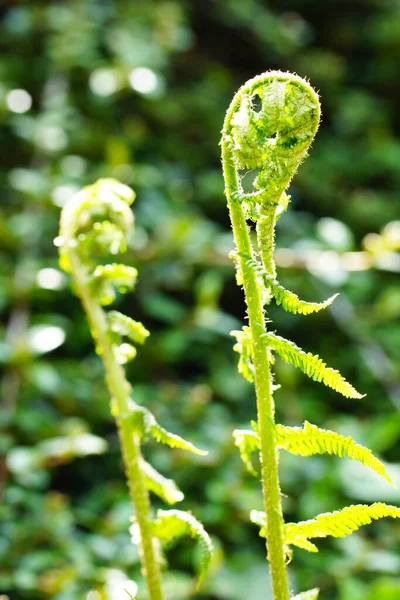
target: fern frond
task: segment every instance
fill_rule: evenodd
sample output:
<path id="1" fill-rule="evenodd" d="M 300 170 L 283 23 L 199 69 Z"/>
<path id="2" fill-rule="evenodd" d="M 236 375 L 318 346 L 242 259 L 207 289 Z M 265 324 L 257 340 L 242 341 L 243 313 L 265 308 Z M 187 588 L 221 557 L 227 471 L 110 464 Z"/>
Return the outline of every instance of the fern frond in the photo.
<path id="1" fill-rule="evenodd" d="M 373 454 L 369 449 L 357 443 L 349 436 L 344 436 L 332 431 L 319 428 L 317 426 L 305 421 L 303 428 L 297 427 L 290 427 L 276 424 L 277 440 L 279 447 L 293 454 L 304 456 L 308 456 L 327 453 L 342 457 L 347 457 L 358 461 L 370 468 L 393 485 L 393 482 L 382 462 L 377 458 Z"/>
<path id="2" fill-rule="evenodd" d="M 114 289 L 115 288 L 121 293 L 125 293 L 134 288 L 137 280 L 138 273 L 135 268 L 122 264 L 113 263 L 106 265 L 100 265 L 96 267 L 90 280 L 90 284 L 92 291 L 98 298 L 102 305 L 110 305 L 115 299 L 116 295 Z"/>
<path id="3" fill-rule="evenodd" d="M 248 430 L 241 430 L 237 429 L 233 431 L 234 441 L 235 445 L 239 448 L 240 456 L 248 471 L 250 473 L 255 476 L 257 476 L 257 472 L 254 467 L 251 460 L 251 453 L 260 449 L 260 440 L 258 435 L 254 431 Z"/>
<path id="4" fill-rule="evenodd" d="M 369 506 L 367 505 L 352 505 L 341 510 L 330 513 L 323 513 L 310 520 L 297 523 L 289 523 L 284 526 L 285 543 L 304 548 L 304 544 L 310 538 L 323 538 L 329 536 L 339 538 L 347 536 L 356 531 L 362 526 L 369 524 L 374 520 L 386 517 L 400 518 L 400 508 L 377 502 Z"/>
<path id="5" fill-rule="evenodd" d="M 271 333 L 267 333 L 262 336 L 267 339 L 268 345 L 279 354 L 282 359 L 292 365 L 299 368 L 308 376 L 315 381 L 322 382 L 327 386 L 342 394 L 345 397 L 358 399 L 364 397 L 350 384 L 344 378 L 338 371 L 328 367 L 326 365 L 319 356 L 304 352 L 304 351 L 292 342 Z"/>
<path id="6" fill-rule="evenodd" d="M 168 511 L 162 510 L 157 511 L 157 517 L 152 523 L 154 535 L 160 540 L 162 544 L 168 544 L 177 538 L 188 535 L 197 541 L 200 549 L 201 558 L 199 568 L 199 576 L 197 584 L 197 589 L 199 589 L 207 574 L 212 557 L 213 547 L 211 539 L 201 523 L 192 515 L 188 512 L 173 509 Z"/>
<path id="7" fill-rule="evenodd" d="M 154 493 L 168 504 L 174 504 L 183 500 L 184 495 L 172 479 L 168 479 L 163 476 L 146 461 L 142 458 L 141 465 L 142 469 L 145 475 L 147 489 Z"/>
<path id="8" fill-rule="evenodd" d="M 247 266 L 252 269 L 257 276 L 263 280 L 265 287 L 269 289 L 272 295 L 275 299 L 278 305 L 282 305 L 282 308 L 288 312 L 296 314 L 308 315 L 326 308 L 334 301 L 339 294 L 335 294 L 322 303 L 302 301 L 295 293 L 284 288 L 275 278 L 271 276 L 259 262 L 245 254 L 239 253 L 237 254 L 246 260 Z"/>
<path id="9" fill-rule="evenodd" d="M 318 587 L 313 589 L 305 592 L 300 593 L 295 596 L 290 599 L 292 600 L 317 600 L 319 596 L 319 591 Z"/>
<path id="10" fill-rule="evenodd" d="M 121 336 L 128 337 L 133 342 L 142 345 L 150 334 L 150 333 L 141 322 L 136 321 L 129 317 L 117 311 L 110 311 L 107 316 L 111 331 Z"/>
<path id="11" fill-rule="evenodd" d="M 129 417 L 134 430 L 142 436 L 150 436 L 158 442 L 166 445 L 172 448 L 176 448 L 186 450 L 198 455 L 204 456 L 208 454 L 207 452 L 199 449 L 189 442 L 177 435 L 169 432 L 161 426 L 158 423 L 152 413 L 143 407 L 136 406 Z"/>
<path id="12" fill-rule="evenodd" d="M 244 378 L 251 383 L 254 381 L 254 366 L 253 361 L 254 353 L 250 330 L 248 326 L 244 326 L 242 330 L 234 330 L 230 332 L 230 335 L 236 338 L 237 342 L 233 347 L 233 350 L 239 354 L 238 367 L 238 372 L 243 375 Z"/>

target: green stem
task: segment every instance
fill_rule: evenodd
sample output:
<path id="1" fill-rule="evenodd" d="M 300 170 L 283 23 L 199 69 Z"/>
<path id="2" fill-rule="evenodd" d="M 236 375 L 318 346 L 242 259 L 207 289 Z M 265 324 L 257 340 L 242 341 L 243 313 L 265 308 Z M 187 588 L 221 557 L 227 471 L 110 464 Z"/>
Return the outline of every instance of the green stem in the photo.
<path id="1" fill-rule="evenodd" d="M 274 206 L 270 213 L 266 215 L 262 215 L 257 222 L 257 231 L 258 245 L 261 256 L 262 262 L 268 274 L 275 278 L 276 278 L 276 270 L 274 258 L 275 240 L 275 208 Z"/>
<path id="2" fill-rule="evenodd" d="M 289 600 L 289 589 L 284 550 L 283 521 L 278 468 L 278 454 L 274 416 L 274 404 L 271 391 L 272 379 L 270 369 L 269 351 L 263 336 L 266 332 L 265 319 L 260 292 L 255 273 L 247 264 L 246 256 L 253 257 L 253 251 L 244 213 L 241 205 L 232 198 L 232 190 L 238 190 L 238 182 L 235 168 L 232 162 L 227 138 L 223 135 L 222 142 L 222 158 L 226 188 L 225 188 L 236 246 L 239 253 L 250 328 L 254 351 L 255 384 L 257 401 L 258 422 L 261 445 L 261 473 L 264 503 L 267 520 L 267 546 L 274 600 Z M 268 245 L 273 246 L 270 239 Z"/>
<path id="3" fill-rule="evenodd" d="M 124 370 L 116 360 L 109 336 L 109 330 L 106 315 L 96 299 L 91 296 L 87 283 L 87 274 L 69 240 L 65 240 L 67 245 L 71 268 L 77 293 L 81 300 L 87 315 L 98 353 L 102 358 L 106 375 L 107 386 L 116 406 L 118 430 L 131 499 L 135 509 L 137 522 L 140 530 L 143 571 L 147 584 L 150 600 L 164 600 L 161 585 L 161 575 L 156 543 L 151 530 L 151 516 L 149 495 L 140 465 L 142 459 L 139 436 L 134 435 L 126 417 L 129 413 L 130 387 L 125 377 Z"/>

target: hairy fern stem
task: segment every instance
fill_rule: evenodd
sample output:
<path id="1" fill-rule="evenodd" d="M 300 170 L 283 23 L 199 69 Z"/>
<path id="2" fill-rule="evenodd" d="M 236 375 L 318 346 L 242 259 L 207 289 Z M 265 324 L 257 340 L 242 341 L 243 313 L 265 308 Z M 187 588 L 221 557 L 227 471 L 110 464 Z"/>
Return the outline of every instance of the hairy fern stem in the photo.
<path id="1" fill-rule="evenodd" d="M 278 456 L 274 415 L 274 402 L 272 392 L 272 380 L 270 365 L 269 349 L 263 336 L 266 332 L 265 317 L 260 289 L 256 276 L 244 256 L 253 257 L 252 245 L 244 211 L 240 203 L 232 198 L 232 190 L 239 189 L 235 167 L 232 165 L 229 141 L 223 134 L 222 141 L 222 159 L 226 185 L 225 189 L 236 246 L 240 257 L 240 267 L 248 312 L 248 317 L 254 352 L 253 358 L 255 387 L 256 391 L 258 424 L 261 443 L 260 451 L 261 467 L 261 475 L 265 512 L 267 516 L 267 549 L 270 566 L 271 580 L 275 600 L 289 600 L 289 589 L 284 548 L 283 521 L 278 468 Z M 272 261 L 268 256 L 266 260 L 269 267 Z"/>
<path id="2" fill-rule="evenodd" d="M 309 538 L 343 537 L 375 519 L 400 516 L 400 509 L 379 502 L 371 506 L 357 505 L 333 512 L 319 515 L 311 520 L 298 523 L 285 523 L 282 509 L 278 465 L 280 449 L 302 456 L 327 453 L 356 460 L 373 470 L 388 482 L 393 483 L 383 463 L 368 449 L 348 437 L 321 428 L 306 421 L 303 428 L 283 426 L 275 421 L 271 366 L 273 352 L 314 380 L 320 382 L 348 398 L 362 398 L 361 394 L 337 371 L 327 366 L 319 356 L 304 351 L 294 343 L 266 329 L 265 307 L 273 300 L 285 310 L 297 314 L 308 315 L 326 308 L 334 301 L 336 294 L 323 302 L 302 301 L 294 292 L 287 290 L 278 282 L 274 260 L 275 230 L 276 222 L 287 208 L 290 198 L 285 192 L 298 167 L 305 158 L 319 125 L 320 111 L 318 96 L 306 81 L 294 75 L 277 71 L 265 73 L 247 82 L 235 95 L 226 115 L 221 140 L 225 189 L 236 247 L 232 255 L 236 263 L 238 285 L 243 285 L 249 325 L 232 332 L 237 341 L 233 349 L 239 353 L 238 371 L 249 381 L 255 383 L 257 403 L 257 422 L 252 424 L 253 430 L 234 430 L 234 439 L 247 470 L 257 476 L 250 454 L 258 450 L 260 455 L 262 488 L 265 511 L 251 511 L 250 520 L 260 527 L 260 534 L 266 541 L 274 600 L 289 600 L 290 596 L 286 562 L 292 558 L 292 545 L 314 553 L 319 549 Z M 316 600 L 320 591 L 315 588 L 291 597 L 291 600 Z M 250 233 L 247 220 L 256 222 L 256 241 Z M 249 191 L 248 178 L 249 172 L 254 176 Z"/>
<path id="3" fill-rule="evenodd" d="M 60 223 L 60 235 L 56 242 L 60 249 L 60 266 L 72 275 L 75 291 L 81 301 L 87 315 L 97 352 L 103 361 L 106 383 L 110 392 L 112 413 L 116 419 L 131 499 L 135 510 L 131 532 L 133 542 L 137 544 L 150 600 L 163 600 L 161 580 L 162 547 L 185 535 L 195 539 L 199 545 L 201 557 L 197 587 L 202 583 L 208 570 L 212 553 L 212 542 L 201 523 L 190 513 L 180 510 L 158 510 L 154 517 L 151 509 L 149 492 L 156 494 L 169 505 L 179 502 L 185 497 L 173 480 L 165 477 L 143 459 L 141 446 L 149 438 L 173 448 L 178 448 L 199 455 L 207 454 L 183 438 L 164 429 L 147 408 L 141 406 L 133 401 L 131 387 L 125 376 L 124 364 L 136 356 L 136 344 L 143 344 L 149 334 L 143 324 L 115 310 L 106 312 L 102 307 L 112 303 L 116 298 L 116 290 L 122 294 L 134 288 L 137 276 L 137 270 L 129 265 L 115 263 L 98 265 L 97 261 L 108 255 L 116 255 L 125 251 L 133 222 L 133 215 L 129 206 L 136 196 L 130 188 L 112 179 L 104 179 L 82 190 L 70 199 L 62 211 Z"/>
<path id="4" fill-rule="evenodd" d="M 68 221 L 68 214 L 66 212 L 62 230 L 64 241 L 65 252 L 68 258 L 76 292 L 80 299 L 85 310 L 96 345 L 96 350 L 102 359 L 106 376 L 106 380 L 110 395 L 115 403 L 115 409 L 116 419 L 130 495 L 135 510 L 136 518 L 140 531 L 143 574 L 146 579 L 150 600 L 163 600 L 163 594 L 161 586 L 161 573 L 156 545 L 157 541 L 152 532 L 151 525 L 150 498 L 141 467 L 142 458 L 140 438 L 138 434 L 133 434 L 128 418 L 132 410 L 132 400 L 130 396 L 130 386 L 125 377 L 124 370 L 116 359 L 109 336 L 109 327 L 106 315 L 95 294 L 90 291 L 87 268 L 83 266 L 77 252 L 71 225 Z"/>

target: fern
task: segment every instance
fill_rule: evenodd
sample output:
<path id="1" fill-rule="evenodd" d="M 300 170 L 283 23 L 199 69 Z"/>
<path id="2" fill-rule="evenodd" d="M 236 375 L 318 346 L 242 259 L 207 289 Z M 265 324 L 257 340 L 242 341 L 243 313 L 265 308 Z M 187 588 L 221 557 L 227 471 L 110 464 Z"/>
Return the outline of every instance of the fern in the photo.
<path id="1" fill-rule="evenodd" d="M 237 284 L 244 288 L 248 325 L 231 333 L 237 339 L 233 349 L 239 354 L 238 370 L 248 382 L 255 383 L 257 402 L 257 420 L 252 431 L 234 430 L 234 440 L 247 470 L 255 475 L 252 452 L 259 451 L 265 511 L 251 511 L 250 519 L 259 526 L 261 536 L 266 538 L 267 557 L 270 562 L 271 580 L 274 600 L 289 600 L 290 594 L 286 564 L 292 553 L 291 544 L 314 552 L 318 549 L 308 538 L 329 535 L 344 535 L 380 516 L 399 516 L 400 509 L 379 504 L 368 507 L 353 507 L 303 523 L 284 525 L 278 466 L 279 451 L 283 449 L 302 456 L 326 453 L 358 460 L 392 484 L 384 465 L 366 448 L 358 444 L 352 439 L 305 422 L 304 427 L 288 427 L 275 423 L 274 385 L 271 369 L 274 363 L 273 351 L 288 363 L 300 368 L 306 375 L 349 398 L 363 397 L 339 372 L 327 366 L 319 356 L 305 352 L 292 342 L 267 331 L 268 320 L 265 309 L 272 298 L 286 311 L 296 314 L 308 315 L 328 307 L 335 299 L 337 294 L 322 302 L 306 302 L 280 284 L 277 278 L 274 256 L 276 222 L 286 210 L 290 199 L 287 188 L 298 167 L 307 156 L 307 152 L 319 126 L 320 108 L 318 97 L 306 81 L 289 73 L 270 71 L 250 80 L 238 90 L 227 111 L 222 132 L 221 146 L 225 188 L 236 248 L 229 254 L 235 261 Z M 295 596 L 292 600 L 316 600 L 319 590 L 313 589 Z M 255 176 L 251 185 L 244 186 L 244 178 L 250 168 Z M 255 221 L 256 243 L 248 225 L 247 220 Z"/>
<path id="2" fill-rule="evenodd" d="M 162 510 L 157 511 L 157 517 L 152 524 L 154 535 L 156 535 L 163 545 L 169 544 L 176 539 L 186 535 L 188 535 L 198 542 L 201 557 L 199 567 L 199 576 L 197 584 L 197 590 L 201 586 L 207 574 L 210 565 L 213 549 L 213 545 L 211 539 L 200 522 L 189 512 L 173 509 L 168 511 Z"/>
<path id="3" fill-rule="evenodd" d="M 357 443 L 349 436 L 344 436 L 332 431 L 321 429 L 305 420 L 303 428 L 297 427 L 291 427 L 280 425 L 276 425 L 277 437 L 277 442 L 279 447 L 293 454 L 304 456 L 327 453 L 356 460 L 370 468 L 393 485 L 393 482 L 382 462 L 377 458 L 373 454 L 369 449 Z"/>
<path id="4" fill-rule="evenodd" d="M 266 339 L 268 346 L 275 350 L 284 361 L 297 367 L 313 380 L 324 383 L 327 386 L 347 397 L 360 399 L 365 396 L 358 393 L 352 385 L 345 380 L 339 372 L 327 366 L 318 355 L 307 353 L 290 341 L 271 333 L 267 333 L 262 336 Z"/>
<path id="5" fill-rule="evenodd" d="M 172 480 L 165 478 L 143 459 L 141 452 L 141 440 L 148 436 L 171 447 L 182 448 L 198 454 L 206 454 L 190 443 L 162 428 L 148 410 L 136 404 L 131 397 L 131 389 L 122 366 L 136 356 L 136 348 L 124 338 L 135 344 L 143 344 L 150 333 L 142 324 L 116 311 L 106 313 L 102 307 L 113 302 L 117 291 L 122 294 L 134 288 L 138 274 L 135 268 L 124 264 L 114 263 L 96 266 L 96 257 L 116 254 L 126 250 L 128 237 L 133 223 L 133 216 L 129 206 L 134 198 L 134 193 L 128 187 L 113 180 L 102 180 L 86 188 L 71 198 L 62 211 L 58 242 L 60 249 L 60 265 L 73 276 L 74 288 L 86 311 L 97 352 L 103 361 L 106 383 L 110 393 L 112 414 L 116 418 L 131 498 L 136 512 L 137 528 L 142 550 L 140 554 L 147 585 L 149 600 L 163 600 L 158 542 L 152 528 L 152 513 L 150 504 L 149 491 L 153 492 L 170 505 L 183 500 L 183 494 Z M 193 518 L 200 535 L 202 526 Z"/>
<path id="6" fill-rule="evenodd" d="M 369 506 L 367 505 L 352 505 L 341 510 L 328 513 L 321 514 L 310 520 L 297 523 L 290 523 L 286 524 L 284 529 L 285 543 L 294 545 L 303 548 L 310 538 L 324 538 L 328 536 L 339 538 L 345 537 L 356 531 L 362 526 L 369 524 L 374 520 L 386 517 L 400 518 L 400 508 L 377 502 Z M 315 545 L 313 551 L 317 551 Z"/>

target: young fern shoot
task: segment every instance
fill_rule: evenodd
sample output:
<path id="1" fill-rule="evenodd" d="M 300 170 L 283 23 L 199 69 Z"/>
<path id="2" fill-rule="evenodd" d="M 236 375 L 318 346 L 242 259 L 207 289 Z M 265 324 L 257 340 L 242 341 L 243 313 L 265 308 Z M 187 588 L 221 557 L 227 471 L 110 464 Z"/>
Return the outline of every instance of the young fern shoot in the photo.
<path id="1" fill-rule="evenodd" d="M 206 453 L 180 437 L 162 428 L 147 409 L 138 405 L 132 397 L 132 389 L 126 378 L 123 365 L 136 356 L 136 345 L 144 343 L 149 333 L 142 324 L 117 311 L 106 312 L 103 307 L 112 303 L 116 296 L 116 292 L 125 293 L 133 289 L 137 278 L 137 271 L 133 267 L 117 263 L 96 265 L 96 260 L 108 255 L 114 256 L 126 250 L 128 237 L 133 226 L 133 215 L 130 207 L 135 197 L 134 191 L 114 179 L 102 179 L 73 196 L 61 212 L 60 235 L 56 242 L 60 249 L 60 263 L 62 268 L 73 276 L 74 290 L 80 299 L 87 316 L 97 352 L 103 361 L 106 382 L 111 398 L 111 410 L 116 419 L 131 499 L 135 509 L 135 516 L 131 539 L 139 545 L 143 573 L 146 580 L 150 600 L 163 600 L 160 563 L 160 545 L 168 544 L 183 535 L 189 535 L 199 543 L 202 557 L 199 582 L 203 580 L 211 558 L 212 544 L 202 525 L 189 513 L 178 510 L 160 510 L 153 516 L 150 503 L 149 491 L 153 492 L 168 504 L 174 504 L 184 498 L 174 481 L 164 477 L 145 461 L 142 455 L 142 445 L 149 437 L 172 448 L 180 448 L 202 456 Z"/>
<path id="2" fill-rule="evenodd" d="M 230 214 L 236 248 L 232 255 L 236 265 L 238 285 L 243 285 L 249 323 L 240 331 L 232 332 L 237 341 L 233 349 L 239 353 L 238 371 L 255 386 L 257 402 L 257 422 L 252 422 L 253 430 L 235 430 L 234 438 L 247 469 L 257 475 L 251 460 L 251 453 L 258 450 L 260 457 L 264 512 L 252 511 L 250 519 L 260 527 L 260 534 L 266 541 L 274 600 L 290 600 L 290 593 L 286 564 L 292 553 L 291 547 L 296 546 L 314 552 L 318 549 L 309 539 L 328 536 L 343 537 L 375 519 L 388 516 L 400 518 L 400 508 L 379 503 L 368 506 L 351 506 L 340 511 L 320 515 L 309 521 L 285 524 L 282 510 L 278 463 L 280 449 L 303 456 L 326 453 L 357 460 L 391 483 L 384 465 L 370 451 L 349 438 L 305 422 L 303 428 L 276 424 L 273 394 L 274 388 L 271 368 L 273 352 L 311 377 L 349 398 L 363 398 L 339 372 L 327 366 L 318 356 L 304 351 L 292 342 L 267 331 L 265 306 L 274 299 L 286 311 L 307 315 L 325 308 L 334 301 L 335 295 L 322 303 L 306 302 L 278 283 L 274 259 L 275 224 L 287 207 L 290 199 L 285 190 L 305 157 L 319 127 L 320 107 L 318 96 L 306 81 L 290 73 L 271 71 L 251 79 L 236 93 L 226 114 L 221 139 L 225 191 Z M 316 588 L 294 596 L 291 600 L 315 600 L 319 593 Z M 252 240 L 247 223 L 248 219 L 256 223 L 257 243 Z M 249 191 L 248 177 L 254 177 Z"/>

